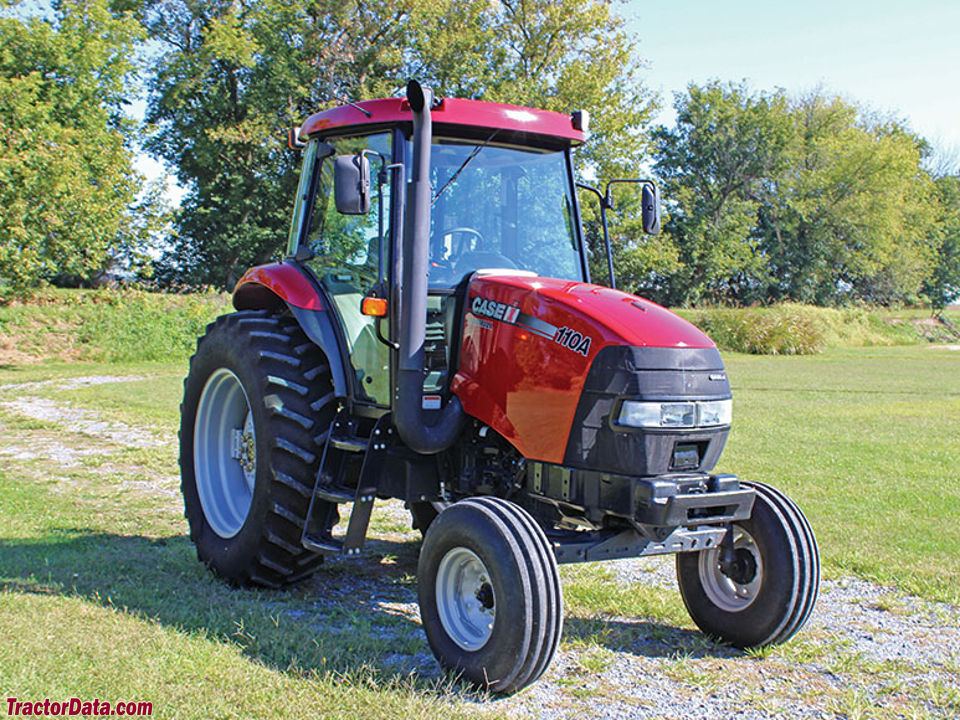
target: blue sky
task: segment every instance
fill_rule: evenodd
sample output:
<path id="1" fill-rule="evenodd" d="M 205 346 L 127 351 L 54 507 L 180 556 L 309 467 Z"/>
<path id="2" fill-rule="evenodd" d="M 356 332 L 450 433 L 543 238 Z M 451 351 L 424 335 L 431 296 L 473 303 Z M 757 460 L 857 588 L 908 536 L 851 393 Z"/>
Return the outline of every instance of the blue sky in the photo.
<path id="1" fill-rule="evenodd" d="M 852 2 L 815 0 L 791 3 L 755 0 L 712 1 L 708 0 L 628 0 L 618 8 L 640 40 L 640 55 L 649 63 L 645 75 L 649 87 L 660 92 L 666 109 L 660 120 L 670 123 L 673 94 L 692 81 L 700 83 L 712 78 L 737 81 L 745 79 L 756 89 L 770 90 L 779 86 L 794 94 L 822 85 L 825 89 L 907 120 L 913 129 L 949 155 L 960 153 L 960 0 L 932 0 Z"/>

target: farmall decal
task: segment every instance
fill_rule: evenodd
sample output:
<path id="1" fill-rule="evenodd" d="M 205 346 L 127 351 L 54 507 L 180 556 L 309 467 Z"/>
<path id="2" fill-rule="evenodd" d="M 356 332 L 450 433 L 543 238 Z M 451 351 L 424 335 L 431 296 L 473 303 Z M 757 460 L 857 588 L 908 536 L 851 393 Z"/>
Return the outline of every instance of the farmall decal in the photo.
<path id="1" fill-rule="evenodd" d="M 475 295 L 471 302 L 470 308 L 472 313 L 478 317 L 494 320 L 521 327 L 539 336 L 557 343 L 566 348 L 587 357 L 593 340 L 590 336 L 586 336 L 567 327 L 558 328 L 535 317 L 521 312 L 519 307 L 515 305 L 509 305 Z"/>

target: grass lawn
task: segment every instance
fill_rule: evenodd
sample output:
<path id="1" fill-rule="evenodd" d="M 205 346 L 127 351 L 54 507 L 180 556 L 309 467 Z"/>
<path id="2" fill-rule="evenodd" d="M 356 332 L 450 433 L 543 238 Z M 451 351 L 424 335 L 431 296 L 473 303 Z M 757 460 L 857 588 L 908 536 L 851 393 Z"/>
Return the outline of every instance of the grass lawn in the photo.
<path id="1" fill-rule="evenodd" d="M 497 705 L 476 705 L 441 677 L 407 676 L 412 660 L 391 667 L 389 657 L 414 658 L 429 651 L 419 626 L 402 612 L 414 595 L 417 542 L 382 517 L 375 526 L 382 536 L 358 565 L 325 565 L 314 582 L 281 592 L 230 589 L 199 565 L 186 533 L 178 491 L 175 438 L 184 363 L 136 365 L 73 365 L 0 368 L 0 385 L 83 375 L 137 375 L 144 379 L 63 389 L 52 383 L 0 390 L 0 427 L 6 448 L 21 447 L 23 456 L 0 458 L 0 690 L 28 699 L 70 697 L 152 701 L 156 718 L 260 717 L 495 717 L 504 713 Z M 719 469 L 783 488 L 801 504 L 815 528 L 828 575 L 851 573 L 892 583 L 930 598 L 960 601 L 960 481 L 960 352 L 919 346 L 829 350 L 818 357 L 725 356 L 735 393 L 735 425 Z M 611 663 L 609 627 L 597 614 L 652 618 L 664 627 L 691 626 L 673 589 L 617 586 L 607 565 L 563 568 L 567 623 L 564 646 L 580 650 L 583 672 L 597 672 Z M 62 407 L 85 409 L 106 421 L 141 430 L 149 442 L 126 445 L 41 419 L 25 418 L 2 404 L 28 394 Z M 704 639 L 684 630 L 692 648 Z M 63 450 L 82 447 L 91 453 L 71 455 Z"/>
<path id="2" fill-rule="evenodd" d="M 734 392 L 734 426 L 719 469 L 785 489 L 805 510 L 816 532 L 826 569 L 833 574 L 848 572 L 900 586 L 930 598 L 960 603 L 960 351 L 914 345 L 882 348 L 831 349 L 819 356 L 787 357 L 729 355 L 725 357 Z"/>
<path id="3" fill-rule="evenodd" d="M 0 385 L 82 375 L 151 376 L 146 379 L 65 389 L 44 383 L 21 390 L 0 389 L 0 431 L 15 459 L 0 458 L 0 688 L 8 697 L 153 702 L 155 718 L 287 717 L 344 718 L 466 717 L 479 712 L 443 677 L 413 677 L 387 668 L 390 654 L 424 650 L 422 630 L 407 617 L 387 615 L 369 595 L 335 596 L 318 611 L 313 602 L 319 590 L 311 582 L 286 592 L 232 589 L 216 579 L 198 562 L 182 517 L 175 440 L 183 366 L 156 365 L 72 366 L 0 370 Z M 102 436 L 15 414 L 2 403 L 26 396 L 92 412 L 100 420 L 140 431 L 144 442 L 124 445 Z M 360 578 L 391 591 L 411 592 L 416 542 L 374 545 L 371 561 L 354 569 Z M 322 568 L 318 583 L 340 585 L 345 567 Z M 70 455 L 70 448 L 81 448 L 90 454 Z M 308 620 L 319 614 L 322 628 Z M 382 555 L 391 560 L 381 571 Z"/>

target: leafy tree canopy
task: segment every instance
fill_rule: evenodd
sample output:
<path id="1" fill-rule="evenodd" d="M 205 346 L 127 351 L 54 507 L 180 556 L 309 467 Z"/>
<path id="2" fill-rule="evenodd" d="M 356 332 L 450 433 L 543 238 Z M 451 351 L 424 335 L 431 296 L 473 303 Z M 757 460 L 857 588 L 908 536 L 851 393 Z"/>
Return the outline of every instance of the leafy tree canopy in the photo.
<path id="1" fill-rule="evenodd" d="M 678 268 L 670 276 L 651 276 L 637 283 L 668 303 L 728 302 L 746 303 L 788 300 L 820 304 L 855 302 L 884 303 L 915 300 L 931 270 L 935 248 L 929 237 L 937 213 L 931 180 L 921 166 L 927 146 L 897 122 L 875 119 L 844 100 L 817 92 L 791 99 L 783 93 L 755 93 L 746 86 L 714 82 L 702 87 L 692 85 L 676 99 L 677 127 L 655 130 L 656 164 L 668 200 L 667 237 L 677 248 Z"/>
<path id="2" fill-rule="evenodd" d="M 105 0 L 63 0 L 55 5 L 55 19 L 0 17 L 0 251 L 0 295 L 23 292 L 57 276 L 74 275 L 86 279 L 104 270 L 114 259 L 142 246 L 148 230 L 144 206 L 132 217 L 130 207 L 142 182 L 131 167 L 132 153 L 127 139 L 132 126 L 120 110 L 131 89 L 134 70 L 133 51 L 144 33 L 136 19 L 127 14 L 114 15 Z"/>
<path id="3" fill-rule="evenodd" d="M 316 110 L 354 100 L 395 94 L 410 76 L 432 83 L 438 94 L 532 105 L 568 112 L 580 108 L 593 111 L 595 138 L 581 153 L 580 162 L 605 173 L 636 171 L 644 148 L 644 131 L 654 104 L 639 80 L 633 40 L 605 0 L 498 0 L 377 0 L 366 2 L 332 0 L 292 3 L 270 0 L 223 2 L 164 0 L 150 5 L 143 18 L 152 36 L 163 41 L 166 50 L 157 64 L 149 115 L 154 130 L 147 146 L 174 167 L 189 192 L 179 215 L 177 239 L 168 260 L 168 274 L 190 281 L 230 285 L 245 268 L 275 256 L 283 245 L 297 180 L 297 156 L 281 143 L 283 128 L 297 123 Z"/>

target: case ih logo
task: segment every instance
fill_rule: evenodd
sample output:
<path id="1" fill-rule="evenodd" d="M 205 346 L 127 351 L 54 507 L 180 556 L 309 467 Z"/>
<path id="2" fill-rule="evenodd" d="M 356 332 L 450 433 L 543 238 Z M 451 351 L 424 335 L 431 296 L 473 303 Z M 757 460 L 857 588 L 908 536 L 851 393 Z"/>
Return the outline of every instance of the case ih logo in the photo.
<path id="1" fill-rule="evenodd" d="M 472 312 L 476 315 L 504 321 L 511 324 L 515 323 L 519 314 L 519 307 L 508 305 L 491 300 L 487 300 L 478 296 L 474 298 L 471 307 Z"/>
<path id="2" fill-rule="evenodd" d="M 470 306 L 471 312 L 477 316 L 519 326 L 539 336 L 557 343 L 587 358 L 592 344 L 592 338 L 575 331 L 567 327 L 558 328 L 535 317 L 521 312 L 518 306 L 504 304 L 496 301 L 476 296 L 472 299 Z"/>

